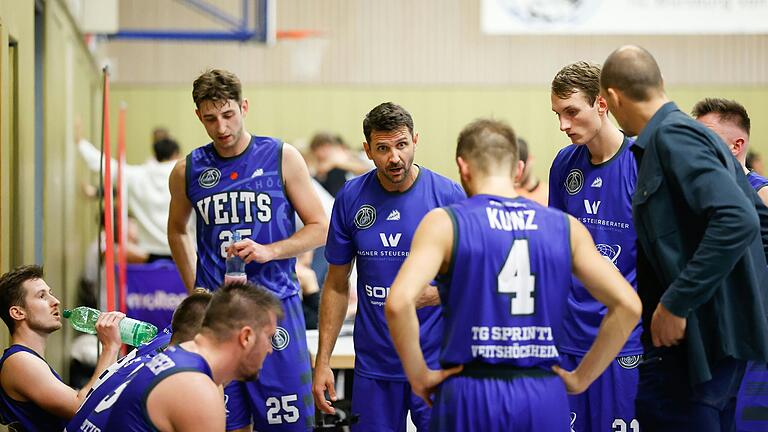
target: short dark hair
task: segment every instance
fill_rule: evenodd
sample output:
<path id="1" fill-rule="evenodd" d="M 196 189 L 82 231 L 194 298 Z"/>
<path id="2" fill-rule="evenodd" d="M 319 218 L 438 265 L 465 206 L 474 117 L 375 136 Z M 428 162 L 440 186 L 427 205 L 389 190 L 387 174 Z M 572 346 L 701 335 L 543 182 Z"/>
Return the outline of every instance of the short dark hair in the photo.
<path id="1" fill-rule="evenodd" d="M 164 162 L 169 160 L 179 153 L 180 149 L 178 143 L 174 140 L 169 138 L 165 138 L 157 141 L 153 144 L 153 149 L 155 157 L 158 162 Z"/>
<path id="2" fill-rule="evenodd" d="M 562 68 L 555 76 L 551 84 L 551 92 L 560 99 L 566 99 L 578 91 L 583 92 L 590 106 L 594 105 L 600 91 L 600 75 L 601 71 L 600 66 L 584 61 L 580 61 L 568 65 Z"/>
<path id="3" fill-rule="evenodd" d="M 653 91 L 663 91 L 663 79 L 658 64 L 648 51 L 638 46 L 628 45 L 617 49 L 610 54 L 603 65 L 600 77 L 600 84 L 603 89 L 613 88 L 620 91 L 631 100 L 638 102 L 650 100 Z"/>
<path id="4" fill-rule="evenodd" d="M 478 163 L 474 166 L 487 174 L 491 166 L 497 167 L 509 163 L 510 175 L 514 175 L 514 170 L 518 160 L 517 138 L 512 128 L 506 122 L 490 119 L 479 119 L 466 126 L 459 135 L 457 143 L 456 156 L 466 160 L 470 160 Z"/>
<path id="5" fill-rule="evenodd" d="M 172 343 L 181 343 L 192 339 L 199 330 L 205 315 L 205 311 L 213 296 L 211 293 L 203 289 L 197 289 L 182 301 L 174 311 L 171 323 L 172 335 Z"/>
<path id="6" fill-rule="evenodd" d="M 367 142 L 370 143 L 371 139 L 371 134 L 373 131 L 382 132 L 388 132 L 396 130 L 404 126 L 408 129 L 409 133 L 413 136 L 414 124 L 410 113 L 400 106 L 391 102 L 385 102 L 372 109 L 365 117 L 363 123 L 363 131 Z"/>
<path id="7" fill-rule="evenodd" d="M 242 103 L 242 89 L 240 80 L 234 73 L 220 69 L 210 69 L 203 73 L 194 81 L 192 94 L 195 105 L 199 108 L 201 103 L 205 101 L 212 101 L 216 103 L 226 104 L 230 100 L 236 100 L 238 104 Z"/>
<path id="8" fill-rule="evenodd" d="M 278 320 L 282 319 L 284 314 L 281 302 L 278 298 L 263 288 L 250 283 L 238 283 L 226 284 L 215 291 L 206 311 L 201 328 L 209 330 L 218 340 L 223 340 L 230 336 L 231 331 L 237 330 L 246 325 L 251 325 L 255 330 L 268 324 L 268 311 L 274 312 Z"/>
<path id="9" fill-rule="evenodd" d="M 751 126 L 751 122 L 747 112 L 744 106 L 734 100 L 730 100 L 722 98 L 705 98 L 695 104 L 692 110 L 692 115 L 696 118 L 712 113 L 719 115 L 720 120 L 733 123 L 745 132 L 749 137 Z"/>
<path id="10" fill-rule="evenodd" d="M 757 153 L 751 150 L 747 152 L 745 164 L 747 168 L 747 169 L 752 170 L 755 162 L 760 160 L 761 158 L 760 154 Z"/>
<path id="11" fill-rule="evenodd" d="M 523 138 L 518 136 L 517 138 L 518 156 L 518 160 L 522 160 L 522 161 L 527 163 L 529 156 L 529 152 L 528 145 L 527 141 Z"/>
<path id="12" fill-rule="evenodd" d="M 312 138 L 310 142 L 310 150 L 314 151 L 326 145 L 334 145 L 343 146 L 345 145 L 340 136 L 333 134 L 329 132 L 317 132 Z"/>
<path id="13" fill-rule="evenodd" d="M 31 280 L 42 279 L 43 275 L 43 267 L 36 265 L 23 265 L 12 270 L 0 276 L 0 316 L 7 326 L 11 335 L 15 329 L 15 322 L 10 315 L 10 308 L 14 306 L 25 307 L 25 299 L 26 291 L 23 286 L 25 282 Z"/>

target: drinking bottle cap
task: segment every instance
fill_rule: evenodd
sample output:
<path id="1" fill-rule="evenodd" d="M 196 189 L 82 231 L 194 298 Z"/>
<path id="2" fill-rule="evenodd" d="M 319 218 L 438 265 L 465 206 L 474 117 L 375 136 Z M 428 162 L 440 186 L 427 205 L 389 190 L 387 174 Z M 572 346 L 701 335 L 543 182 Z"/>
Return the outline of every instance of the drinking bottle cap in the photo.
<path id="1" fill-rule="evenodd" d="M 62 313 L 63 317 L 68 319 L 71 315 L 73 313 L 69 310 L 66 310 L 66 308 Z"/>

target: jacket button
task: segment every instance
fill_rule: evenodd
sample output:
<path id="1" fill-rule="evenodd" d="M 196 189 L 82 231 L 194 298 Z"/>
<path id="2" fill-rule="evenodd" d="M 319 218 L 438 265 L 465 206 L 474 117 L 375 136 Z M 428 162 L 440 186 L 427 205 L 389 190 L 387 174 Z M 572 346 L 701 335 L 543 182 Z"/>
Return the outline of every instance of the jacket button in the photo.
<path id="1" fill-rule="evenodd" d="M 643 196 L 647 196 L 648 192 L 647 191 L 643 191 Z"/>

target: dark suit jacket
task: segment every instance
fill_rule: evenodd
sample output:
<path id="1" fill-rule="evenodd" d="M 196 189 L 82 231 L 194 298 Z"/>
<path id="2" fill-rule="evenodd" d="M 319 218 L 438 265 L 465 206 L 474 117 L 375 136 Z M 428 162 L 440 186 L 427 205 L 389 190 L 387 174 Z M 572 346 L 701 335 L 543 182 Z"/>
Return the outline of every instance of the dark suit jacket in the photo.
<path id="1" fill-rule="evenodd" d="M 671 102 L 660 108 L 641 132 L 633 148 L 639 162 L 637 186 L 633 199 L 633 216 L 638 240 L 638 292 L 643 303 L 644 342 L 649 346 L 651 317 L 659 301 L 673 314 L 688 318 L 683 351 L 687 354 L 689 378 L 693 384 L 711 380 L 711 369 L 718 360 L 728 356 L 745 360 L 768 361 L 768 326 L 765 288 L 768 281 L 765 251 L 762 244 L 759 211 L 765 218 L 766 210 L 750 186 L 740 166 L 717 135 L 682 112 Z"/>

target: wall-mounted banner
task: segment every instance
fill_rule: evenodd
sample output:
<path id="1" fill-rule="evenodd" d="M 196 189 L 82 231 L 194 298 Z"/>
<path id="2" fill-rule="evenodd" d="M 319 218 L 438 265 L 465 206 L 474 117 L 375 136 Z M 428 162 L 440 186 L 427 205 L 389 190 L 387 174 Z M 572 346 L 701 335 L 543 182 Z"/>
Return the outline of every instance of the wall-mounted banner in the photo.
<path id="1" fill-rule="evenodd" d="M 482 0 L 481 27 L 483 32 L 489 34 L 695 34 L 768 33 L 768 0 Z"/>

